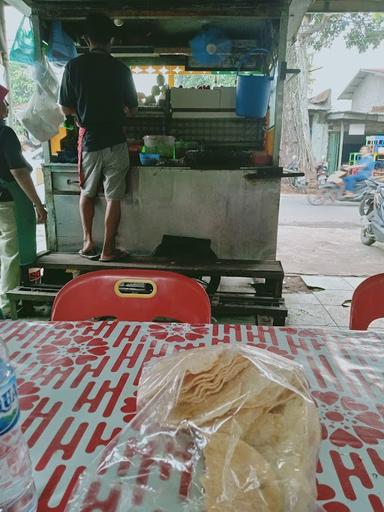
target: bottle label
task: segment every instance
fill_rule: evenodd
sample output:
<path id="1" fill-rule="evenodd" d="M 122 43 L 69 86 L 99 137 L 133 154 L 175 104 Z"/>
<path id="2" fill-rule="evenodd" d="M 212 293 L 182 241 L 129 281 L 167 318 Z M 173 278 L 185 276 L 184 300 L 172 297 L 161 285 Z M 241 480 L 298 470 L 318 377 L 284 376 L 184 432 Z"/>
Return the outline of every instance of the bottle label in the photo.
<path id="1" fill-rule="evenodd" d="M 14 375 L 5 385 L 0 387 L 0 436 L 6 433 L 12 429 L 17 423 L 20 414 L 16 382 L 16 378 Z"/>

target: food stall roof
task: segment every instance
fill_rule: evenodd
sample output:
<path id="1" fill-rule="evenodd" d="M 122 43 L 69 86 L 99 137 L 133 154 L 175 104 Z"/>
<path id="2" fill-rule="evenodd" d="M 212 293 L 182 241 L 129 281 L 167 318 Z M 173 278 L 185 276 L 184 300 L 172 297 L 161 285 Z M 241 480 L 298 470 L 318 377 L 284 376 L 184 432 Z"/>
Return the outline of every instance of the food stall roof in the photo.
<path id="1" fill-rule="evenodd" d="M 27 14 L 37 14 L 42 22 L 41 33 L 43 39 L 47 36 L 45 21 L 60 19 L 65 23 L 65 31 L 81 45 L 81 37 L 83 33 L 83 20 L 92 11 L 104 12 L 113 19 L 118 27 L 116 44 L 123 48 L 138 49 L 133 53 L 143 55 L 144 47 L 150 46 L 154 48 L 148 53 L 156 53 L 155 50 L 159 49 L 168 54 L 179 55 L 186 54 L 190 39 L 210 25 L 220 28 L 230 40 L 255 41 L 255 33 L 261 33 L 263 28 L 263 20 L 274 20 L 273 34 L 277 35 L 279 22 L 283 11 L 287 12 L 290 0 L 263 0 L 259 1 L 249 0 L 208 0 L 204 2 L 200 0 L 109 0 L 11 0 L 7 2 Z"/>
<path id="2" fill-rule="evenodd" d="M 117 27 L 114 46 L 119 48 L 120 55 L 156 56 L 154 54 L 181 56 L 190 55 L 190 40 L 209 26 L 220 28 L 229 40 L 238 42 L 242 48 L 239 52 L 244 53 L 257 42 L 257 46 L 262 47 L 272 38 L 273 43 L 267 48 L 274 48 L 278 43 L 279 25 L 282 12 L 287 12 L 290 0 L 263 0 L 256 2 L 252 0 L 208 0 L 204 2 L 197 0 L 119 0 L 80 0 L 9 0 L 9 4 L 20 9 L 26 14 L 37 14 L 41 21 L 41 38 L 46 41 L 49 31 L 49 25 L 45 23 L 57 18 L 63 21 L 65 30 L 81 47 L 85 17 L 92 11 L 104 12 L 114 20 Z M 265 25 L 265 20 L 269 20 L 270 25 Z"/>
<path id="3" fill-rule="evenodd" d="M 108 1 L 102 0 L 6 0 L 12 5 L 22 10 L 33 10 L 45 18 L 62 17 L 81 17 L 86 15 L 92 10 L 104 11 L 111 16 L 142 18 L 155 17 L 194 16 L 219 16 L 226 17 L 235 15 L 240 16 L 269 17 L 280 17 L 281 9 L 289 5 L 290 0 L 262 0 L 257 2 L 249 0 L 210 0 L 203 2 L 196 0 L 115 0 Z"/>
<path id="4" fill-rule="evenodd" d="M 29 15 L 33 9 L 43 16 L 48 17 L 77 16 L 84 16 L 91 10 L 105 10 L 112 16 L 141 17 L 181 16 L 188 15 L 210 15 L 233 16 L 233 14 L 247 16 L 271 17 L 279 14 L 279 10 L 290 4 L 291 0 L 210 0 L 203 2 L 196 0 L 110 0 L 7 0 L 7 3 L 16 7 L 25 14 Z M 383 12 L 383 0 L 301 0 L 309 12 Z"/>

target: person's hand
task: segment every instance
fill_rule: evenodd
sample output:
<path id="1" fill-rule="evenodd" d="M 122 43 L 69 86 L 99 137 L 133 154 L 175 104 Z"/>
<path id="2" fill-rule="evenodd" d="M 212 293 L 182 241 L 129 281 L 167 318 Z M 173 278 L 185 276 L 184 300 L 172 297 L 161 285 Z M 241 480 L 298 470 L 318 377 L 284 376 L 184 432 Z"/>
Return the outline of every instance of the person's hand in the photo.
<path id="1" fill-rule="evenodd" d="M 47 212 L 44 207 L 43 205 L 36 205 L 36 212 L 37 222 L 38 224 L 42 224 L 46 222 L 47 218 Z"/>

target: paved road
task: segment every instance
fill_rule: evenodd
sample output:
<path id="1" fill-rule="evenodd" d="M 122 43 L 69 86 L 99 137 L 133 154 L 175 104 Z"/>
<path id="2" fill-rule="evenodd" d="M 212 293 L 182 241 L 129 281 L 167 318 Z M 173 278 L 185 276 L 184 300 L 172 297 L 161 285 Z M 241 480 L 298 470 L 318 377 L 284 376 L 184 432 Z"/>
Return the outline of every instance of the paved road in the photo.
<path id="1" fill-rule="evenodd" d="M 377 243 L 370 247 L 363 246 L 360 241 L 360 220 L 356 203 L 338 203 L 331 205 L 311 206 L 304 195 L 282 195 L 281 200 L 278 241 L 278 258 L 281 259 L 286 273 L 359 276 L 370 275 L 384 271 L 384 244 Z"/>

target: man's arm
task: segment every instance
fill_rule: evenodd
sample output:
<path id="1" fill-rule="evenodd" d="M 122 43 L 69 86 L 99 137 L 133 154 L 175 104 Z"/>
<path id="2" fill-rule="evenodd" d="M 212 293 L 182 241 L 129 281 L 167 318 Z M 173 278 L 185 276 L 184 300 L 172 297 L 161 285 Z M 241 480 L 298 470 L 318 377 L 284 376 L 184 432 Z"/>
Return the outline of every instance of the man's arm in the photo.
<path id="1" fill-rule="evenodd" d="M 138 100 L 135 85 L 133 79 L 132 74 L 129 68 L 126 68 L 125 72 L 125 103 L 124 112 L 127 117 L 131 118 L 136 116 L 138 112 Z"/>
<path id="2" fill-rule="evenodd" d="M 365 157 L 361 158 L 360 163 L 353 167 L 359 171 L 367 170 L 369 167 L 371 162 L 371 159 L 368 157 L 370 156 L 363 156 Z M 372 160 L 373 161 L 373 158 Z"/>
<path id="3" fill-rule="evenodd" d="M 37 215 L 37 223 L 44 223 L 47 218 L 47 213 L 38 195 L 31 177 L 30 172 L 28 168 L 24 167 L 25 168 L 11 169 L 11 173 L 20 187 L 35 206 Z"/>
<path id="4" fill-rule="evenodd" d="M 130 108 L 126 106 L 124 109 L 124 114 L 125 112 L 126 117 L 131 118 L 135 117 L 137 115 L 138 111 L 138 107 L 132 107 Z"/>
<path id="5" fill-rule="evenodd" d="M 372 159 L 366 156 L 363 156 L 359 161 L 360 163 L 355 165 L 349 166 L 347 167 L 350 169 L 354 169 L 358 171 L 367 169 L 367 167 L 368 169 L 372 160 L 373 162 L 373 157 Z"/>
<path id="6" fill-rule="evenodd" d="M 70 69 L 69 65 L 67 65 L 64 72 L 60 88 L 59 103 L 62 111 L 65 116 L 70 115 L 76 115 L 76 101 L 74 88 L 73 88 L 70 75 Z"/>

